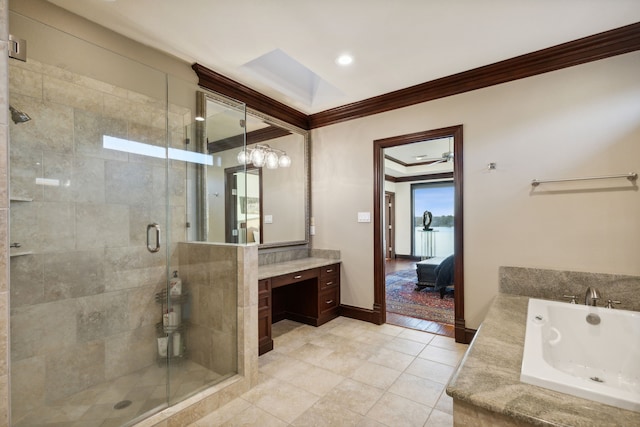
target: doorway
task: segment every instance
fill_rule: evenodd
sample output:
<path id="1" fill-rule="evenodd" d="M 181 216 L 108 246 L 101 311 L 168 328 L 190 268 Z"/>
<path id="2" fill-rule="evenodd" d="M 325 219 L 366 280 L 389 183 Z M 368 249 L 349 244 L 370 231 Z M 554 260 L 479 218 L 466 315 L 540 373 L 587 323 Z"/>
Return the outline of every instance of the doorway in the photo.
<path id="1" fill-rule="evenodd" d="M 262 243 L 262 168 L 244 166 L 236 166 L 225 169 L 225 238 L 227 243 Z"/>
<path id="2" fill-rule="evenodd" d="M 397 136 L 374 141 L 374 206 L 374 310 L 379 324 L 386 323 L 385 262 L 387 251 L 384 237 L 386 233 L 384 217 L 386 213 L 384 185 L 385 181 L 385 159 L 384 152 L 385 148 L 401 146 L 418 142 L 451 137 L 454 155 L 452 159 L 454 166 L 453 176 L 455 193 L 454 198 L 454 257 L 455 261 L 454 274 L 455 289 L 454 296 L 454 333 L 456 342 L 468 343 L 469 338 L 465 328 L 464 314 L 463 213 L 462 205 L 463 201 L 463 139 L 462 124 L 444 128 Z M 430 174 L 429 179 L 437 178 L 437 174 Z"/>

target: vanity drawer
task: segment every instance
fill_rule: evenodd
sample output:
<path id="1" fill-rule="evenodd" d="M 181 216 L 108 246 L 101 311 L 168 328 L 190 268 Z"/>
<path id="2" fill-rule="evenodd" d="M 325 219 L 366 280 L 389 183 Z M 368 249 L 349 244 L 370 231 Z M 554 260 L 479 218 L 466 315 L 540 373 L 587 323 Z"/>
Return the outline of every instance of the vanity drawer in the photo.
<path id="1" fill-rule="evenodd" d="M 321 267 L 319 268 L 320 272 L 320 277 L 321 279 L 326 278 L 337 275 L 339 278 L 340 272 L 340 264 L 333 264 L 327 266 Z"/>
<path id="2" fill-rule="evenodd" d="M 271 284 L 272 288 L 275 288 L 299 282 L 318 277 L 319 272 L 317 268 L 305 270 L 289 274 L 278 276 L 271 279 Z"/>
<path id="3" fill-rule="evenodd" d="M 329 265 L 331 266 L 320 267 L 320 276 L 318 282 L 319 286 L 319 290 L 322 291 L 330 287 L 339 286 L 340 282 L 340 275 L 339 264 Z"/>
<path id="4" fill-rule="evenodd" d="M 326 313 L 335 309 L 339 306 L 339 287 L 332 287 L 320 293 L 318 297 L 318 311 L 319 317 Z"/>

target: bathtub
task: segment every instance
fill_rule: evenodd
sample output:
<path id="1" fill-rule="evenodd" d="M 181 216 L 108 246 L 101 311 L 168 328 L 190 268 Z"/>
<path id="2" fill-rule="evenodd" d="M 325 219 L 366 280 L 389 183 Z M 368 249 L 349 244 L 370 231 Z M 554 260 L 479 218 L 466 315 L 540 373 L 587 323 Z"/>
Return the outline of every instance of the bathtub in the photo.
<path id="1" fill-rule="evenodd" d="M 536 299 L 529 300 L 523 358 L 520 380 L 527 383 L 621 408 L 640 412 L 640 312 L 612 309 Z"/>

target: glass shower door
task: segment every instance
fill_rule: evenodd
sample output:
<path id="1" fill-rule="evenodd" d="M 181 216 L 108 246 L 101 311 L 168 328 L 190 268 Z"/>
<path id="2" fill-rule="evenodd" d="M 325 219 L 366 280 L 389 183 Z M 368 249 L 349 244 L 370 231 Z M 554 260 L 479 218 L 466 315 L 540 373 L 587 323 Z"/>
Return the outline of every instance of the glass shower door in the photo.
<path id="1" fill-rule="evenodd" d="M 12 12 L 10 19 L 12 32 L 29 41 L 28 62 L 10 60 L 10 104 L 30 119 L 12 121 L 10 130 L 11 348 L 11 407 L 13 426 L 58 425 L 123 425 L 168 406 L 168 351 L 172 350 L 162 326 L 168 310 L 161 301 L 167 290 L 169 271 L 167 237 L 176 232 L 169 225 L 167 76 L 163 73 Z M 178 171 L 173 171 L 173 179 L 179 179 Z"/>

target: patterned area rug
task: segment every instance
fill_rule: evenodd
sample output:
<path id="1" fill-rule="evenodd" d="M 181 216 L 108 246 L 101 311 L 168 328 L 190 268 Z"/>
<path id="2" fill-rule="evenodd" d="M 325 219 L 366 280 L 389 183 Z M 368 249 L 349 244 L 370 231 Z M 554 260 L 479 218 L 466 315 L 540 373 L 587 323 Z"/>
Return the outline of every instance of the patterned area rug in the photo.
<path id="1" fill-rule="evenodd" d="M 386 276 L 386 311 L 416 318 L 449 324 L 454 324 L 454 301 L 453 296 L 449 291 L 441 300 L 439 291 L 434 291 L 433 288 L 426 288 L 422 290 L 416 290 L 417 274 L 415 269 L 409 269 L 396 272 Z"/>

